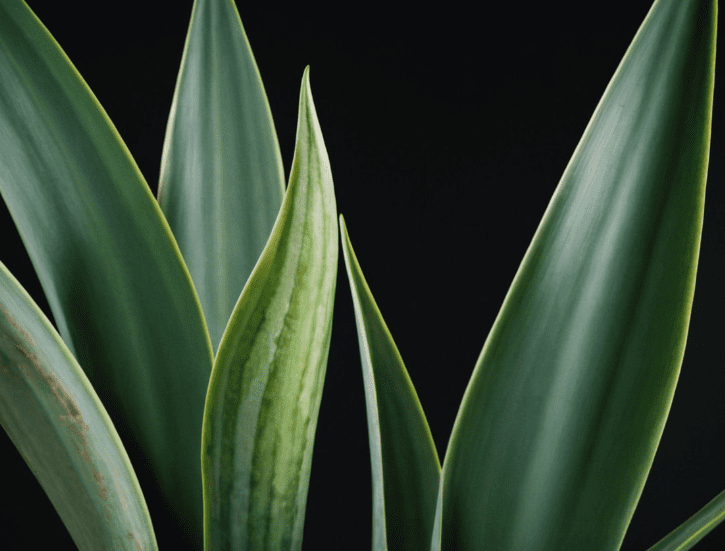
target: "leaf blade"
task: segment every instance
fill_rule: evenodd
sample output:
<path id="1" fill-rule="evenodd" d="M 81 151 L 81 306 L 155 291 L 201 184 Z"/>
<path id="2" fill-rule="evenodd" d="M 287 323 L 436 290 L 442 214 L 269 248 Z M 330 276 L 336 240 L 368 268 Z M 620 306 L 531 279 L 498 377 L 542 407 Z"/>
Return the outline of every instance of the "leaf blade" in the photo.
<path id="1" fill-rule="evenodd" d="M 152 465 L 137 472 L 147 491 L 159 485 L 175 518 L 192 540 L 201 538 L 200 431 L 188 428 L 201 426 L 205 393 L 213 355 L 199 303 L 175 241 L 152 194 L 106 114 L 55 41 L 24 3 L 2 0 L 0 10 L 0 191 L 18 228 L 46 294 L 61 335 L 84 368 L 127 442 L 135 444 L 128 449 Z"/>
<path id="2" fill-rule="evenodd" d="M 691 548 L 725 519 L 725 491 L 722 491 L 702 508 L 655 545 L 651 547 L 648 551 L 685 551 Z"/>
<path id="3" fill-rule="evenodd" d="M 0 406 L 0 422 L 45 490 L 79 548 L 90 551 L 100 549 L 158 549 L 146 504 L 134 472 L 122 443 L 110 419 L 82 370 L 48 320 L 4 265 L 0 263 Z"/>
<path id="4" fill-rule="evenodd" d="M 224 0 L 196 0 L 168 124 L 162 161 L 158 198 L 189 269 L 202 305 L 213 345 L 216 349 L 239 295 L 265 244 L 278 213 L 284 192 L 282 162 L 271 113 L 256 63 L 234 3 Z"/>
<path id="5" fill-rule="evenodd" d="M 365 388 L 373 483 L 373 550 L 402 549 L 418 550 L 426 548 L 431 543 L 440 478 L 440 465 L 430 430 L 421 405 L 402 359 L 365 279 L 351 243 L 343 217 L 340 214 L 340 229 L 346 269 L 353 299 Z"/>
<path id="6" fill-rule="evenodd" d="M 309 68 L 303 77 L 296 149 L 290 183 L 277 221 L 264 251 L 239 300 L 219 348 L 211 378 L 204 417 L 202 470 L 204 482 L 205 549 L 300 549 L 313 441 L 329 347 L 336 278 L 338 249 L 335 199 L 329 163 L 309 88 Z"/>
<path id="7" fill-rule="evenodd" d="M 473 549 L 484 541 L 496 549 L 618 548 L 637 502 L 668 413 L 682 357 L 693 294 L 701 227 L 710 133 L 714 65 L 715 3 L 656 1 L 603 97 L 560 183 L 485 344 L 460 409 L 443 468 L 443 547 Z"/>

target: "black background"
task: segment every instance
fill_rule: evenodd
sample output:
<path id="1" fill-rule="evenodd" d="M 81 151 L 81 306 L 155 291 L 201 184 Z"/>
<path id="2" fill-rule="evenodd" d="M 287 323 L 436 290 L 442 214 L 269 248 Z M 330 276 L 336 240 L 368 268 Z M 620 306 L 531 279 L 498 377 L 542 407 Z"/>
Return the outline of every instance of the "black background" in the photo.
<path id="1" fill-rule="evenodd" d="M 510 283 L 552 193 L 606 85 L 649 8 L 649 0 L 611 0 L 605 3 L 519 2 L 462 5 L 453 2 L 412 9 L 363 3 L 238 5 L 271 103 L 287 174 L 292 159 L 300 78 L 309 63 L 312 88 L 333 171 L 339 212 L 344 214 L 360 263 L 415 383 L 441 457 L 470 373 Z M 707 203 L 699 273 L 688 346 L 675 399 L 653 468 L 622 549 L 647 549 L 725 487 L 725 411 L 722 348 L 724 295 L 721 284 L 725 257 L 725 202 L 723 158 L 725 128 L 717 80 Z M 65 2 L 28 1 L 98 96 L 155 192 L 166 121 L 191 9 L 191 1 Z M 363 391 L 352 306 L 344 269 L 340 269 L 331 350 L 316 440 L 303 549 L 369 549 L 371 528 L 369 456 Z M 75 548 L 47 499 L 3 433 L 0 443 L 0 547 L 9 549 Z M 0 205 L 0 258 L 47 311 L 42 293 L 4 206 Z M 725 528 L 717 528 L 697 549 L 725 549 Z M 162 549 L 179 549 L 161 524 L 155 529 Z"/>

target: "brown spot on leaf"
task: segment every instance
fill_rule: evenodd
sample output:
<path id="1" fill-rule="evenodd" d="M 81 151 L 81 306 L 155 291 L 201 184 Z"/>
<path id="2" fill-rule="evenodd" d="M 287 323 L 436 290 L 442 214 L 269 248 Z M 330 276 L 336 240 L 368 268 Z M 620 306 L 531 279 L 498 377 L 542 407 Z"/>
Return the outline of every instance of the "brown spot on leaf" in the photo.
<path id="1" fill-rule="evenodd" d="M 77 403 L 58 377 L 53 373 L 46 370 L 37 354 L 32 351 L 38 347 L 33 339 L 12 316 L 6 307 L 0 303 L 0 309 L 11 330 L 1 332 L 0 348 L 7 354 L 10 366 L 0 362 L 4 374 L 11 368 L 16 367 L 21 370 L 28 382 L 33 385 L 38 385 L 39 378 L 66 413 L 59 416 L 60 421 L 68 428 L 74 448 L 85 462 L 91 464 L 92 460 L 87 434 L 91 430 L 83 418 L 82 413 Z M 108 499 L 108 490 L 103 475 L 94 468 L 93 476 L 98 488 L 99 495 L 105 503 Z M 105 514 L 110 515 L 107 502 Z"/>
<path id="2" fill-rule="evenodd" d="M 0 304 L 0 308 L 5 318 L 11 327 L 17 331 L 21 335 L 23 339 L 31 345 L 31 347 L 35 348 L 35 343 L 31 336 L 16 322 L 7 309 L 4 305 Z"/>
<path id="3" fill-rule="evenodd" d="M 139 551 L 143 551 L 143 549 L 140 543 L 135 534 L 129 531 L 126 535 L 132 540 L 135 545 L 137 550 Z"/>
<path id="4" fill-rule="evenodd" d="M 99 491 L 101 497 L 104 501 L 108 499 L 108 490 L 105 484 L 104 476 L 98 471 L 94 471 L 93 475 L 96 482 L 100 488 L 100 493 Z"/>

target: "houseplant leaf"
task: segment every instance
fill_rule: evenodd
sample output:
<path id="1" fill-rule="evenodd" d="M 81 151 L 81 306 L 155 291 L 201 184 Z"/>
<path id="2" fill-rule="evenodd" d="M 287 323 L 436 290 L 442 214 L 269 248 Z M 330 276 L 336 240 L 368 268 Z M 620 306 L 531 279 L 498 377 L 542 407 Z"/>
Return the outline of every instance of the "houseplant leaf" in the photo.
<path id="1" fill-rule="evenodd" d="M 365 279 L 351 244 L 342 215 L 340 215 L 340 228 L 344 258 L 353 299 L 364 378 L 373 485 L 373 551 L 397 549 L 420 550 L 430 546 L 440 477 L 440 465 L 430 430 L 421 405 L 402 359 Z"/>
<path id="2" fill-rule="evenodd" d="M 199 303 L 177 246 L 155 200 L 124 145 L 102 108 L 52 37 L 22 1 L 0 0 L 0 191 L 17 226 L 47 296 L 59 332 L 84 369 L 125 440 L 132 458 L 141 457 L 136 471 L 147 492 L 158 483 L 179 522 L 179 530 L 200 541 L 202 512 L 199 451 L 204 398 L 212 361 L 212 351 Z"/>
<path id="3" fill-rule="evenodd" d="M 217 550 L 238 549 L 300 549 L 315 430 L 330 341 L 338 252 L 336 205 L 329 163 L 309 88 L 309 68 L 302 80 L 296 145 L 289 185 L 278 217 L 269 240 L 238 301 L 221 342 L 213 368 L 206 405 L 202 441 L 202 466 L 204 490 L 205 548 Z"/>
<path id="4" fill-rule="evenodd" d="M 719 494 L 681 525 L 674 530 L 659 542 L 651 547 L 649 551 L 684 551 L 691 548 L 714 528 L 725 519 L 725 491 L 719 493 Z"/>
<path id="5" fill-rule="evenodd" d="M 658 0 L 653 6 L 606 91 L 567 168 L 483 348 L 457 417 L 443 469 L 443 548 L 448 549 L 532 549 L 616 549 L 620 545 L 647 476 L 668 413 L 683 354 L 693 294 L 702 220 L 709 146 L 713 89 L 716 1 Z"/>
<path id="6" fill-rule="evenodd" d="M 212 343 L 216 349 L 240 293 L 266 242 L 279 210 L 284 192 L 283 170 L 274 124 L 258 70 L 234 3 L 227 0 L 196 0 L 194 7 L 183 58 L 168 124 L 161 171 L 158 198 L 192 276 L 207 322 Z"/>
<path id="7" fill-rule="evenodd" d="M 102 549 L 152 550 L 157 548 L 149 514 L 136 477 L 115 428 L 84 373 L 49 321 L 4 265 L 0 262 L 0 422 L 45 490 L 79 549 L 91 551 Z"/>

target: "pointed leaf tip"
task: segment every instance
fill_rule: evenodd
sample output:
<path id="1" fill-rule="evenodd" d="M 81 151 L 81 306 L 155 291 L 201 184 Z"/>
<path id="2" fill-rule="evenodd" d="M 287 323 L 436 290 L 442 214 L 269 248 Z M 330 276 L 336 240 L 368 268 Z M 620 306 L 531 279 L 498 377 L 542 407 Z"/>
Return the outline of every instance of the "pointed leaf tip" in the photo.
<path id="1" fill-rule="evenodd" d="M 389 547 L 404 550 L 418 550 L 428 547 L 433 529 L 440 474 L 440 464 L 427 421 L 416 392 L 396 345 L 368 286 L 353 248 L 342 216 L 339 215 L 345 265 L 354 305 L 365 391 L 373 485 L 373 551 L 384 551 Z"/>
<path id="2" fill-rule="evenodd" d="M 233 1 L 195 2 L 166 132 L 159 185 L 158 198 L 189 268 L 204 311 L 213 345 L 216 349 L 239 296 L 267 241 L 280 209 L 285 189 L 281 156 L 270 107 L 254 56 Z"/>
<path id="3" fill-rule="evenodd" d="M 497 549 L 618 549 L 638 501 L 667 418 L 684 351 L 691 310 L 704 208 L 705 179 L 708 163 L 714 75 L 716 17 L 711 1 L 658 0 L 652 7 L 605 92 L 563 176 L 487 338 L 458 413 L 443 467 L 443 547 L 475 549 L 484 545 Z"/>
<path id="4" fill-rule="evenodd" d="M 300 548 L 314 437 L 330 342 L 339 247 L 333 183 L 328 159 L 305 74 L 301 85 L 296 147 L 289 183 L 281 210 L 266 246 L 243 291 L 220 343 L 209 387 L 204 418 L 202 467 L 205 492 L 205 540 L 208 548 L 251 546 L 256 549 Z"/>

